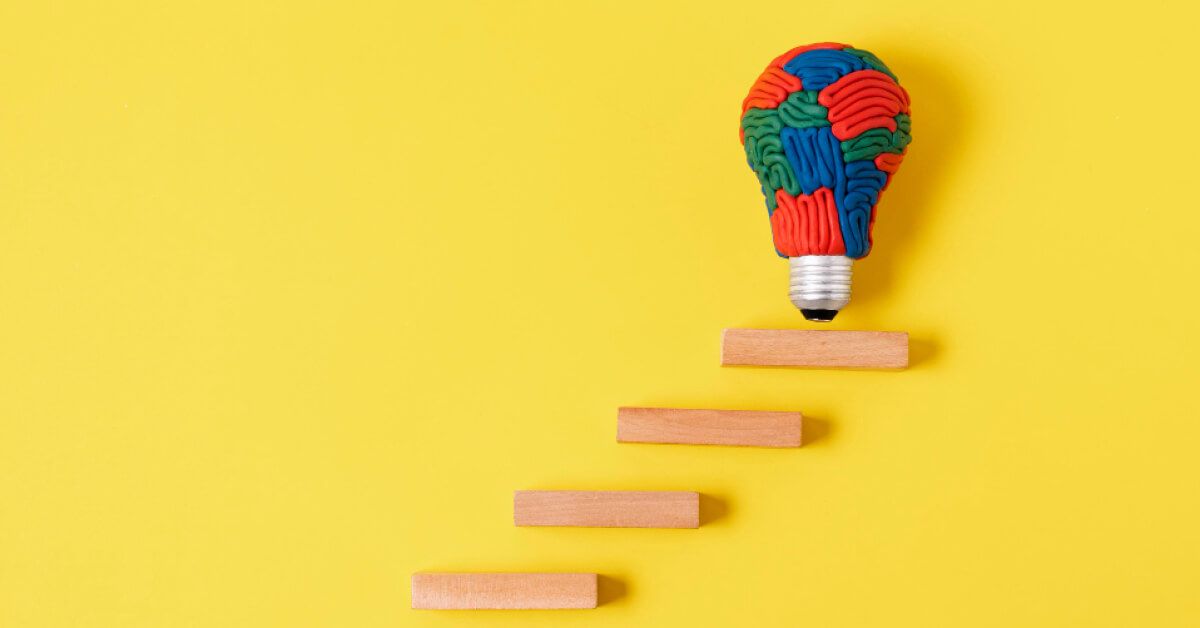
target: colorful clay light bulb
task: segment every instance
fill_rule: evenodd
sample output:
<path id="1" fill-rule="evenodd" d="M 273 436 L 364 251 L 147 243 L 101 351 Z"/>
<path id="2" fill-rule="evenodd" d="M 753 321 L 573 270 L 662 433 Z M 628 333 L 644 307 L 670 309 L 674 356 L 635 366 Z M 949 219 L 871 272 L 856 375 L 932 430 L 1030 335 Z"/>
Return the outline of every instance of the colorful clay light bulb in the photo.
<path id="1" fill-rule="evenodd" d="M 871 251 L 876 204 L 901 162 L 911 140 L 909 98 L 892 72 L 872 53 L 843 44 L 821 43 L 794 48 L 771 62 L 752 87 L 742 106 L 741 136 L 749 164 L 757 176 L 767 204 L 776 252 L 790 261 L 790 298 L 809 321 L 829 321 L 849 302 L 853 260 L 865 257 Z"/>

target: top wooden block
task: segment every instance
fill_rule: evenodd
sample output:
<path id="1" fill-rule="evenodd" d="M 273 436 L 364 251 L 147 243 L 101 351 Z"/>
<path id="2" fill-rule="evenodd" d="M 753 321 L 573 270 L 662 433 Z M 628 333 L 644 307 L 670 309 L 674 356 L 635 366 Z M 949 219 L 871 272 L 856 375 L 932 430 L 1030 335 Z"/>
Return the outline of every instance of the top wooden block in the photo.
<path id="1" fill-rule="evenodd" d="M 721 361 L 722 365 L 778 366 L 825 368 L 901 369 L 908 367 L 909 355 L 908 333 L 904 332 L 760 329 L 727 329 L 723 332 Z"/>

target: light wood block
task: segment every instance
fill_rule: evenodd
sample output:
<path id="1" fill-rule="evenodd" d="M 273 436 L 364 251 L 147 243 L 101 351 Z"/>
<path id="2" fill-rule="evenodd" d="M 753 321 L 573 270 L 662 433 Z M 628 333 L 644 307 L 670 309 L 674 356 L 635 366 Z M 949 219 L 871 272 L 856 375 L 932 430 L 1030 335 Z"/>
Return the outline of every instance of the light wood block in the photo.
<path id="1" fill-rule="evenodd" d="M 623 407 L 618 409 L 617 442 L 773 447 L 800 447 L 802 416 L 799 412 L 787 412 Z"/>
<path id="2" fill-rule="evenodd" d="M 723 365 L 783 366 L 825 368 L 901 369 L 909 365 L 909 341 L 907 332 L 757 329 L 727 329 L 723 332 L 721 361 Z"/>
<path id="3" fill-rule="evenodd" d="M 699 528 L 699 494 L 695 492 L 670 491 L 556 491 L 527 490 L 514 492 L 514 524 L 520 526 L 624 527 L 629 528 Z"/>
<path id="4" fill-rule="evenodd" d="M 598 605 L 598 576 L 593 573 L 415 573 L 411 579 L 412 609 L 591 609 Z"/>

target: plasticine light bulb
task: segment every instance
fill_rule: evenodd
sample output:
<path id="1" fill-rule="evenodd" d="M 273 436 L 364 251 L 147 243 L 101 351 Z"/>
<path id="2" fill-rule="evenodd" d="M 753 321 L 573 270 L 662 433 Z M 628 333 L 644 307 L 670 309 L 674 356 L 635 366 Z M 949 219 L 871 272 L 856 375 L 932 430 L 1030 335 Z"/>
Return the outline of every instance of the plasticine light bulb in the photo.
<path id="1" fill-rule="evenodd" d="M 741 136 L 749 164 L 757 176 L 766 200 L 776 253 L 790 260 L 790 299 L 809 321 L 830 321 L 849 302 L 853 260 L 865 257 L 871 251 L 875 211 L 880 195 L 899 166 L 911 140 L 909 98 L 892 73 L 874 54 L 842 44 L 820 43 L 794 48 L 771 62 L 752 87 L 742 106 Z"/>

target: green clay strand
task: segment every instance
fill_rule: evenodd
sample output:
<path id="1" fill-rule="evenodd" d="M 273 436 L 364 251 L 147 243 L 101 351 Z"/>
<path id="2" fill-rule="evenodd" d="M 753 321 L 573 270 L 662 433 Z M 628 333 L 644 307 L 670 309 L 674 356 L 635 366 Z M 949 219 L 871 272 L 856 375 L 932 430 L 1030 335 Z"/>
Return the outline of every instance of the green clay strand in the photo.
<path id="1" fill-rule="evenodd" d="M 886 152 L 891 146 L 891 133 L 887 129 L 877 128 L 863 132 L 859 136 L 840 142 L 845 162 L 850 162 L 873 159 L 882 152 Z"/>
<path id="2" fill-rule="evenodd" d="M 777 202 L 774 191 L 764 190 L 764 196 L 768 210 L 768 216 L 772 216 L 777 208 Z"/>
<path id="3" fill-rule="evenodd" d="M 778 135 L 782 128 L 779 112 L 774 109 L 765 109 L 751 108 L 742 116 L 741 127 L 746 138 L 761 138 L 771 135 Z"/>
<path id="4" fill-rule="evenodd" d="M 786 100 L 779 105 L 779 116 L 783 123 L 794 128 L 803 128 L 829 126 L 828 109 L 817 103 L 819 92 L 808 90 L 793 92 Z"/>
<path id="5" fill-rule="evenodd" d="M 768 163 L 770 170 L 770 175 L 771 189 L 777 189 L 781 188 L 785 190 L 790 194 L 794 196 L 800 194 L 800 186 L 784 154 L 782 152 L 769 155 Z"/>
<path id="6" fill-rule="evenodd" d="M 912 141 L 911 132 L 911 119 L 909 115 L 901 113 L 894 117 L 897 123 L 897 130 L 893 134 L 893 138 L 892 142 L 894 150 L 890 152 L 902 153 L 907 146 Z"/>
<path id="7" fill-rule="evenodd" d="M 773 186 L 771 169 L 761 158 L 757 156 L 758 151 L 757 140 L 753 138 L 747 137 L 745 147 L 747 157 L 758 180 L 764 192 L 765 199 L 768 207 L 768 211 L 773 213 L 776 207 L 776 202 L 774 194 L 775 187 Z"/>
<path id="8" fill-rule="evenodd" d="M 898 128 L 894 133 L 885 128 L 878 128 L 870 129 L 853 138 L 840 142 L 845 162 L 849 162 L 873 159 L 880 154 L 885 152 L 899 154 L 903 153 L 905 148 L 911 141 L 911 137 L 905 129 L 906 125 L 897 120 Z"/>
<path id="9" fill-rule="evenodd" d="M 760 158 L 757 145 L 758 139 L 752 136 L 746 136 L 744 144 L 744 149 L 746 154 L 747 160 L 758 179 L 761 186 L 766 189 L 768 185 L 767 174 L 767 168 Z"/>
<path id="10" fill-rule="evenodd" d="M 753 136 L 748 133 L 745 142 L 746 155 L 764 190 L 776 190 L 782 188 L 794 195 L 799 193 L 800 189 L 799 184 L 784 153 L 781 141 L 778 134 L 770 134 L 760 137 Z M 769 194 L 767 198 L 774 198 Z"/>

